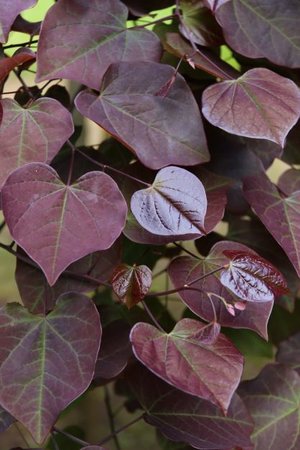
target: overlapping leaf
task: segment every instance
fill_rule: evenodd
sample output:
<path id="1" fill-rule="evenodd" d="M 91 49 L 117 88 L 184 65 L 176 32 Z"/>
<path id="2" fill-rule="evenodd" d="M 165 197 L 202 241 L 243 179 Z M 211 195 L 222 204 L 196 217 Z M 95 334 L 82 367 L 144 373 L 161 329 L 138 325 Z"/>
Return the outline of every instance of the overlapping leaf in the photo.
<path id="1" fill-rule="evenodd" d="M 176 167 L 170 166 L 159 171 L 152 185 L 148 188 L 135 192 L 131 199 L 131 209 L 136 219 L 142 227 L 151 233 L 164 236 L 172 236 L 185 235 L 189 239 L 199 237 L 205 233 L 204 228 L 204 224 L 207 207 L 207 200 L 205 190 L 200 180 L 195 176 L 186 170 Z"/>
<path id="2" fill-rule="evenodd" d="M 283 365 L 275 364 L 265 367 L 259 376 L 254 380 L 245 383 L 241 386 L 240 393 L 249 411 L 254 419 L 255 427 L 252 437 L 255 450 L 298 450 L 300 443 L 299 422 L 300 377 L 297 372 Z"/>
<path id="3" fill-rule="evenodd" d="M 16 51 L 12 57 L 11 57 L 0 59 L 0 81 L 4 80 L 9 73 L 16 67 L 30 61 L 34 62 L 35 58 L 35 53 L 29 49 L 27 48 L 21 48 Z"/>
<path id="4" fill-rule="evenodd" d="M 69 264 L 93 252 L 109 248 L 121 233 L 125 223 L 127 208 L 125 201 L 116 184 L 109 176 L 102 172 L 90 172 L 80 178 L 73 185 L 65 185 L 58 177 L 57 173 L 49 166 L 39 163 L 32 163 L 18 169 L 10 175 L 2 191 L 2 203 L 4 215 L 11 234 L 15 240 L 26 252 L 32 259 L 40 265 L 50 285 L 54 284 Z"/>
<path id="5" fill-rule="evenodd" d="M 300 376 L 300 332 L 286 339 L 286 341 L 280 342 L 278 352 L 276 356 L 276 360 L 281 363 L 288 365 L 298 372 Z"/>
<path id="6" fill-rule="evenodd" d="M 76 97 L 75 104 L 80 113 L 97 123 L 135 153 L 138 158 L 145 166 L 155 170 L 171 164 L 182 165 L 194 165 L 206 162 L 209 158 L 202 122 L 197 104 L 190 89 L 182 76 L 178 73 L 175 78 L 175 69 L 167 65 L 150 62 L 142 62 L 136 61 L 132 63 L 112 64 L 104 76 L 99 97 L 90 91 L 83 91 Z"/>
<path id="7" fill-rule="evenodd" d="M 286 196 L 293 195 L 294 192 L 299 191 L 300 191 L 300 170 L 296 169 L 289 169 L 281 175 L 277 183 L 277 185 L 280 191 Z"/>
<path id="8" fill-rule="evenodd" d="M 1 0 L 0 3 L 0 42 L 2 43 L 6 42 L 9 32 L 14 21 L 20 12 L 35 5 L 37 0 L 13 0 L 9 1 L 5 0 Z"/>
<path id="9" fill-rule="evenodd" d="M 276 187 L 269 180 L 266 175 L 262 174 L 247 179 L 244 184 L 244 192 L 247 200 L 256 214 L 274 238 L 281 246 L 289 258 L 300 277 L 300 192 L 298 191 L 285 198 L 281 196 Z"/>
<path id="10" fill-rule="evenodd" d="M 11 415 L 0 406 L 0 433 L 4 432 L 15 420 Z"/>
<path id="11" fill-rule="evenodd" d="M 112 289 L 123 304 L 124 303 L 130 309 L 142 300 L 150 289 L 152 282 L 152 272 L 146 265 L 129 266 L 125 264 L 121 264 L 115 268 L 111 278 Z"/>
<path id="12" fill-rule="evenodd" d="M 144 323 L 139 323 L 134 326 L 130 334 L 130 338 L 135 356 L 150 370 L 167 382 L 185 392 L 210 401 L 227 411 L 232 396 L 239 383 L 243 368 L 243 358 L 228 338 L 220 333 L 212 343 L 206 343 L 205 324 L 192 319 L 182 319 L 169 334 L 162 332 L 152 325 Z"/>
<path id="13" fill-rule="evenodd" d="M 298 0 L 289 0 L 287 3 L 280 0 L 270 0 L 266 1 L 256 0 L 232 0 L 227 2 L 216 10 L 216 17 L 223 29 L 226 41 L 236 51 L 250 58 L 258 58 L 265 57 L 276 64 L 291 67 L 300 67 L 300 40 L 299 36 L 300 18 L 300 5 Z"/>
<path id="14" fill-rule="evenodd" d="M 99 89 L 102 77 L 110 64 L 121 61 L 133 62 L 137 60 L 142 61 L 159 61 L 161 54 L 161 48 L 159 40 L 153 32 L 140 28 L 129 30 L 126 26 L 128 11 L 125 5 L 120 0 L 75 0 L 61 0 L 50 9 L 43 23 L 40 35 L 37 58 L 38 68 L 37 81 L 61 77 L 74 80 L 95 89 Z"/>
<path id="15" fill-rule="evenodd" d="M 203 103 L 202 111 L 209 122 L 223 129 L 228 132 L 247 137 L 267 139 L 277 143 L 283 147 L 288 133 L 298 120 L 300 113 L 300 92 L 298 87 L 290 80 L 264 68 L 256 68 L 248 71 L 236 80 L 219 83 L 209 87 L 204 91 L 202 99 Z"/>
<path id="16" fill-rule="evenodd" d="M 33 315 L 20 305 L 16 304 L 8 304 L 0 309 L 1 344 L 0 351 L 0 404 L 27 428 L 38 443 L 43 442 L 55 421 L 59 413 L 88 387 L 92 379 L 101 338 L 101 327 L 98 312 L 92 301 L 83 295 L 72 293 L 60 297 L 55 310 L 46 316 Z"/>
<path id="17" fill-rule="evenodd" d="M 8 175 L 14 170 L 27 163 L 34 162 L 40 162 L 49 163 L 74 131 L 74 127 L 71 114 L 58 101 L 48 98 L 42 98 L 37 100 L 26 108 L 22 108 L 17 102 L 11 99 L 6 98 L 1 101 L 3 109 L 3 119 L 0 128 L 0 139 L 1 143 L 0 162 L 0 186 L 2 186 Z"/>
<path id="18" fill-rule="evenodd" d="M 135 368 L 129 374 L 127 378 L 131 388 L 146 412 L 145 418 L 146 422 L 158 428 L 166 438 L 178 442 L 184 442 L 197 449 L 210 449 L 227 450 L 236 447 L 251 448 L 250 434 L 253 428 L 252 421 L 242 401 L 238 396 L 234 395 L 226 416 L 215 406 L 211 403 L 180 391 L 172 387 L 142 368 Z"/>

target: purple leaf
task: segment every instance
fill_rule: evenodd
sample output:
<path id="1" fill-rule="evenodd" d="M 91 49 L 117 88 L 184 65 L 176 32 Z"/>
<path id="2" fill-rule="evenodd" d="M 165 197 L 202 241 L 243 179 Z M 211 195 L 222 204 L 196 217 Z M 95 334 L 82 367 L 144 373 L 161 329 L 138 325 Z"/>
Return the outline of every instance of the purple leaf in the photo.
<path id="1" fill-rule="evenodd" d="M 75 262 L 68 267 L 68 271 L 63 273 L 52 287 L 48 284 L 47 280 L 41 270 L 23 262 L 21 259 L 17 259 L 15 278 L 20 294 L 23 303 L 29 311 L 35 314 L 44 313 L 53 309 L 57 298 L 62 294 L 70 291 L 81 292 L 88 292 L 94 290 L 97 285 L 88 280 L 80 279 L 75 275 L 91 277 L 98 280 L 100 284 L 109 280 L 116 265 L 120 263 L 121 253 L 120 240 L 118 240 L 107 250 L 101 251 L 93 253 Z M 69 275 L 71 271 L 74 276 Z"/>
<path id="2" fill-rule="evenodd" d="M 260 58 L 264 57 L 276 64 L 291 67 L 300 67 L 299 26 L 300 28 L 300 5 L 298 0 L 289 0 L 288 4 L 280 0 L 270 0 L 266 1 L 256 0 L 232 0 L 226 2 L 223 6 L 217 9 L 216 13 L 216 17 L 223 29 L 224 35 L 227 42 L 234 50 L 250 58 Z"/>
<path id="3" fill-rule="evenodd" d="M 0 406 L 0 433 L 4 432 L 11 424 L 15 422 L 15 419 L 6 411 Z"/>
<path id="4" fill-rule="evenodd" d="M 295 370 L 296 370 L 300 376 L 300 333 L 297 333 L 279 344 L 278 352 L 276 356 L 276 360 L 280 363 L 291 366 Z"/>
<path id="5" fill-rule="evenodd" d="M 280 191 L 284 193 L 285 196 L 294 195 L 292 194 L 296 191 L 300 191 L 300 170 L 294 169 L 289 169 L 281 175 L 277 183 L 277 185 Z"/>
<path id="6" fill-rule="evenodd" d="M 197 238 L 204 234 L 204 223 L 207 207 L 207 200 L 205 190 L 200 180 L 194 175 L 184 169 L 172 166 L 160 170 L 157 175 L 152 185 L 148 188 L 135 192 L 131 200 L 131 209 L 136 219 L 141 226 L 151 233 L 163 236 L 171 236 L 186 235 L 187 239 Z"/>
<path id="7" fill-rule="evenodd" d="M 20 305 L 16 304 L 8 304 L 0 309 L 1 346 L 0 351 L 0 404 L 28 429 L 38 443 L 42 443 L 46 437 L 60 412 L 69 404 L 86 390 L 92 380 L 101 337 L 101 326 L 97 310 L 91 299 L 73 292 L 60 297 L 55 310 L 46 316 L 33 315 Z"/>
<path id="8" fill-rule="evenodd" d="M 16 101 L 7 98 L 1 100 L 3 111 L 3 120 L 0 129 L 1 152 L 0 161 L 0 186 L 2 186 L 9 174 L 19 167 L 31 162 L 42 162 L 49 163 L 61 148 L 62 146 L 73 133 L 74 127 L 71 114 L 58 101 L 48 98 L 42 98 L 35 101 L 26 108 L 22 108 Z"/>
<path id="9" fill-rule="evenodd" d="M 105 250 L 111 246 L 120 234 L 124 226 L 127 210 L 125 201 L 116 184 L 109 176 L 102 172 L 90 172 L 80 178 L 73 185 L 66 185 L 62 183 L 54 169 L 44 164 L 27 164 L 10 175 L 2 191 L 2 205 L 5 218 L 11 234 L 15 240 L 42 269 L 50 285 L 54 284 L 62 272 L 73 262 L 97 250 Z"/>
<path id="10" fill-rule="evenodd" d="M 7 0 L 0 0 L 0 42 L 5 43 L 7 39 L 9 32 L 14 21 L 20 12 L 35 5 L 37 0 L 12 0 L 8 2 Z"/>
<path id="11" fill-rule="evenodd" d="M 48 12 L 41 28 L 37 57 L 38 70 L 37 75 L 37 81 L 56 78 L 64 78 L 74 80 L 95 89 L 99 89 L 102 77 L 112 63 L 123 61 L 129 62 L 154 60 L 159 62 L 161 55 L 161 48 L 160 41 L 154 33 L 143 28 L 130 30 L 126 26 L 128 11 L 125 5 L 118 0 L 68 0 L 60 0 Z"/>
<path id="12" fill-rule="evenodd" d="M 204 324 L 192 319 L 182 319 L 169 334 L 163 333 L 152 325 L 144 323 L 139 323 L 134 326 L 130 334 L 130 338 L 135 356 L 149 369 L 165 381 L 183 391 L 209 401 L 219 406 L 226 412 L 233 394 L 239 383 L 243 368 L 243 357 L 226 336 L 219 334 L 213 343 L 207 343 L 205 335 L 203 341 L 201 335 L 205 328 Z"/>
<path id="13" fill-rule="evenodd" d="M 256 68 L 248 71 L 236 80 L 225 81 L 212 85 L 205 90 L 202 98 L 203 104 L 202 111 L 207 120 L 214 125 L 230 133 L 253 138 L 267 139 L 277 143 L 283 147 L 288 133 L 298 120 L 300 112 L 300 92 L 298 87 L 290 80 L 264 68 Z M 247 110 L 247 114 L 242 113 Z"/>
<path id="14" fill-rule="evenodd" d="M 269 262 L 260 256 L 244 251 L 237 251 L 225 250 L 223 253 L 230 261 L 227 268 L 221 271 L 220 276 L 221 283 L 241 299 L 247 301 L 255 301 L 260 302 L 273 301 L 275 296 L 286 294 L 288 291 L 287 285 L 281 273 Z"/>
<path id="15" fill-rule="evenodd" d="M 145 418 L 146 422 L 158 428 L 166 438 L 178 442 L 184 442 L 197 449 L 210 449 L 227 450 L 233 447 L 251 448 L 250 434 L 253 428 L 252 421 L 242 401 L 235 393 L 226 416 L 215 406 L 211 403 L 180 391 L 165 383 L 145 369 L 141 367 L 133 369 L 128 378 L 131 388 L 146 412 Z"/>
<path id="16" fill-rule="evenodd" d="M 230 0 L 204 0 L 204 4 L 205 2 L 207 6 L 208 7 L 213 11 L 215 12 L 217 9 L 218 8 Z"/>
<path id="17" fill-rule="evenodd" d="M 130 266 L 125 264 L 121 264 L 115 268 L 111 278 L 112 289 L 122 303 L 123 303 L 130 309 L 142 300 L 150 289 L 152 282 L 152 271 L 146 265 Z"/>
<path id="18" fill-rule="evenodd" d="M 34 62 L 35 58 L 36 57 L 34 52 L 28 48 L 21 48 L 16 51 L 12 57 L 11 57 L 0 59 L 0 81 L 4 80 L 9 74 L 12 70 L 18 66 L 30 61 Z"/>
<path id="19" fill-rule="evenodd" d="M 102 82 L 100 95 L 87 91 L 83 91 L 76 97 L 75 104 L 80 113 L 97 123 L 109 133 L 119 140 L 135 153 L 138 158 L 145 166 L 155 170 L 170 164 L 183 165 L 194 165 L 207 162 L 209 158 L 200 112 L 192 93 L 184 79 L 180 74 L 176 74 L 175 69 L 167 65 L 150 62 L 138 62 L 113 64 L 106 73 Z M 164 97 L 158 95 L 159 91 L 176 75 L 175 82 Z"/>
<path id="20" fill-rule="evenodd" d="M 285 198 L 281 196 L 276 187 L 269 180 L 266 175 L 261 173 L 260 175 L 247 179 L 244 184 L 244 190 L 245 196 L 255 213 L 275 239 L 281 246 L 289 258 L 297 273 L 300 277 L 300 231 L 299 227 L 300 217 L 300 192 L 296 191 L 290 196 Z"/>
<path id="21" fill-rule="evenodd" d="M 265 367 L 256 379 L 243 383 L 240 390 L 240 394 L 253 418 L 255 423 L 255 428 L 252 437 L 255 450 L 298 450 L 300 445 L 299 422 L 300 377 L 295 371 L 285 366 L 277 364 L 273 364 Z"/>

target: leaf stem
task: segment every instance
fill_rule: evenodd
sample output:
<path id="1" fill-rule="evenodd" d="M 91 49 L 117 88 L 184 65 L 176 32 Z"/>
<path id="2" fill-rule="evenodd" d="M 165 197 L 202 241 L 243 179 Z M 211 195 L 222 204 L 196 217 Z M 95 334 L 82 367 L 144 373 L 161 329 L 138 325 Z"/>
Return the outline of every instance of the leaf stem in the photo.
<path id="1" fill-rule="evenodd" d="M 18 71 L 19 70 L 14 69 L 13 71 L 16 76 L 20 82 L 26 92 L 31 98 L 33 100 L 34 100 L 34 96 L 32 92 L 30 90 L 26 83 Z"/>
<path id="2" fill-rule="evenodd" d="M 29 41 L 17 44 L 12 44 L 3 46 L 3 48 L 4 50 L 12 48 L 21 47 L 25 47 L 25 46 L 34 44 L 38 43 L 38 40 L 31 40 Z"/>
<path id="3" fill-rule="evenodd" d="M 91 444 L 85 441 L 80 439 L 73 435 L 65 431 L 61 430 L 54 426 L 53 429 L 53 431 L 62 435 L 66 437 L 76 443 L 82 446 L 90 446 Z"/>
<path id="4" fill-rule="evenodd" d="M 142 300 L 141 303 L 142 303 L 145 310 L 148 315 L 151 319 L 152 321 L 158 329 L 164 333 L 165 333 L 165 331 L 159 323 L 149 308 L 144 300 Z"/>
<path id="5" fill-rule="evenodd" d="M 112 409 L 109 391 L 108 387 L 104 384 L 104 399 L 105 403 L 110 426 L 111 432 L 113 435 L 113 439 L 117 450 L 121 450 L 120 444 L 118 438 L 118 437 L 115 433 L 115 428 L 114 417 Z"/>
<path id="6" fill-rule="evenodd" d="M 179 248 L 184 252 L 188 254 L 194 258 L 200 260 L 201 260 L 201 258 L 181 245 L 175 242 L 173 242 L 174 245 Z"/>
<path id="7" fill-rule="evenodd" d="M 104 444 L 110 440 L 113 439 L 114 435 L 118 434 L 131 426 L 136 423 L 143 418 L 144 414 L 144 413 L 142 414 L 128 423 L 117 429 L 116 429 L 114 433 L 112 433 L 108 436 L 96 444 L 96 445 L 100 446 Z"/>

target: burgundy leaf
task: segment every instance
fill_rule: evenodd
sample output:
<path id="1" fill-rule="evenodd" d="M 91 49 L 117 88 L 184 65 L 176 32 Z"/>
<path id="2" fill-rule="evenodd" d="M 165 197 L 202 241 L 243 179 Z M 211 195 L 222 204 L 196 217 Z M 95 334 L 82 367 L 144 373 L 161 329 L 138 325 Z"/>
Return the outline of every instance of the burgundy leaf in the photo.
<path id="1" fill-rule="evenodd" d="M 152 185 L 148 188 L 135 192 L 131 200 L 131 209 L 136 219 L 141 226 L 151 233 L 163 236 L 169 236 L 186 235 L 186 239 L 190 239 L 199 237 L 205 233 L 204 228 L 204 223 L 207 207 L 207 200 L 205 190 L 200 180 L 194 175 L 184 169 L 172 166 L 160 170 L 157 175 Z"/>
<path id="2" fill-rule="evenodd" d="M 263 223 L 268 230 L 284 250 L 297 272 L 300 277 L 300 231 L 299 227 L 300 219 L 300 192 L 296 191 L 290 196 L 285 198 L 281 196 L 276 187 L 269 180 L 266 175 L 261 173 L 258 176 L 247 179 L 244 184 L 244 190 L 245 196 L 255 213 Z"/>
<path id="3" fill-rule="evenodd" d="M 277 143 L 283 147 L 288 133 L 298 120 L 300 112 L 300 92 L 298 87 L 290 80 L 264 68 L 256 68 L 248 71 L 236 80 L 225 81 L 212 85 L 205 90 L 202 97 L 203 105 L 202 111 L 207 120 L 214 125 L 219 127 L 230 133 L 248 137 L 267 139 Z"/>
<path id="4" fill-rule="evenodd" d="M 278 188 L 282 192 L 287 196 L 292 195 L 296 191 L 300 191 L 300 170 L 294 169 L 294 168 L 288 170 L 281 175 L 277 183 Z"/>
<path id="5" fill-rule="evenodd" d="M 176 75 L 175 69 L 167 65 L 150 62 L 138 62 L 128 63 L 113 64 L 105 74 L 101 87 L 100 95 L 87 91 L 83 91 L 76 97 L 75 104 L 80 113 L 94 121 L 133 151 L 139 159 L 145 166 L 155 170 L 170 164 L 183 165 L 194 165 L 206 162 L 209 158 L 200 112 L 192 93 L 181 74 L 177 74 L 174 82 L 166 95 L 162 96 L 157 95 L 163 87 Z"/>
<path id="6" fill-rule="evenodd" d="M 50 287 L 44 275 L 40 269 L 30 265 L 18 258 L 16 267 L 15 278 L 20 294 L 23 303 L 29 311 L 36 314 L 43 313 L 52 310 L 58 297 L 62 294 L 70 291 L 81 292 L 87 292 L 95 289 L 97 284 L 88 280 L 80 279 L 80 276 L 99 280 L 99 284 L 107 282 L 110 278 L 115 267 L 120 262 L 121 254 L 120 240 L 118 240 L 107 250 L 101 251 L 90 254 L 68 266 L 68 271 L 63 273 L 52 287 Z"/>
<path id="7" fill-rule="evenodd" d="M 118 320 L 109 324 L 103 329 L 103 333 L 100 352 L 97 360 L 94 379 L 102 378 L 109 380 L 118 376 L 123 371 L 126 366 L 131 353 L 131 346 L 129 340 L 129 334 L 130 328 L 126 323 L 120 320 Z"/>
<path id="8" fill-rule="evenodd" d="M 11 415 L 0 406 L 0 433 L 4 432 L 15 420 Z"/>
<path id="9" fill-rule="evenodd" d="M 0 42 L 5 43 L 7 39 L 9 32 L 14 21 L 20 12 L 35 5 L 37 0 L 9 0 L 11 1 L 4 0 L 0 0 Z"/>
<path id="10" fill-rule="evenodd" d="M 256 301 L 260 302 L 273 301 L 275 296 L 286 294 L 288 290 L 286 282 L 281 273 L 269 262 L 263 258 L 257 255 L 243 251 L 238 251 L 224 250 L 224 255 L 229 258 L 230 262 L 227 268 L 221 271 L 220 276 L 221 283 L 239 297 L 246 301 Z"/>
<path id="11" fill-rule="evenodd" d="M 281 363 L 290 366 L 300 374 L 300 333 L 297 333 L 279 344 L 278 352 L 276 356 L 276 360 Z"/>
<path id="12" fill-rule="evenodd" d="M 255 428 L 252 437 L 255 450 L 298 450 L 300 445 L 299 424 L 300 376 L 293 370 L 283 365 L 273 364 L 265 367 L 256 379 L 243 383 L 240 390 L 240 393 L 255 423 Z"/>
<path id="13" fill-rule="evenodd" d="M 142 300 L 150 289 L 152 282 L 152 272 L 146 265 L 130 266 L 122 264 L 115 268 L 111 278 L 112 289 L 118 297 L 120 301 L 126 305 L 128 309 L 130 309 Z"/>
<path id="14" fill-rule="evenodd" d="M 252 421 L 242 401 L 235 393 L 226 416 L 218 408 L 208 401 L 189 395 L 172 387 L 153 375 L 145 369 L 141 367 L 133 370 L 129 374 L 128 379 L 131 388 L 146 412 L 145 418 L 146 422 L 158 428 L 166 438 L 178 442 L 184 442 L 197 449 L 210 449 L 227 450 L 234 447 L 251 448 L 250 435 L 253 428 Z"/>
<path id="15" fill-rule="evenodd" d="M 101 327 L 98 312 L 92 301 L 87 297 L 74 293 L 70 293 L 60 297 L 55 310 L 46 316 L 33 315 L 18 304 L 8 304 L 0 309 L 1 346 L 0 351 L 0 404 L 26 427 L 38 443 L 42 443 L 48 434 L 58 415 L 65 407 L 86 390 L 92 380 L 101 337 Z"/>
<path id="16" fill-rule="evenodd" d="M 0 59 L 0 81 L 4 80 L 14 68 L 25 63 L 30 61 L 34 61 L 36 56 L 34 52 L 28 48 L 21 48 L 16 51 L 12 57 L 4 58 L 5 59 Z"/>
<path id="17" fill-rule="evenodd" d="M 10 231 L 14 239 L 26 252 L 32 259 L 40 265 L 50 285 L 54 284 L 62 272 L 73 262 L 97 250 L 104 250 L 110 247 L 120 234 L 124 226 L 127 209 L 125 201 L 116 184 L 109 176 L 102 172 L 90 172 L 80 178 L 73 185 L 66 185 L 62 183 L 54 169 L 44 164 L 33 163 L 16 170 L 9 177 L 2 191 L 2 205 L 5 218 Z"/>
<path id="18" fill-rule="evenodd" d="M 298 0 L 289 0 L 288 3 L 277 0 L 270 0 L 266 1 L 256 0 L 232 0 L 227 2 L 221 7 L 216 9 L 216 17 L 223 29 L 225 38 L 228 44 L 236 51 L 250 58 L 260 58 L 264 57 L 276 64 L 291 67 L 300 67 L 299 26 L 300 28 L 300 5 Z"/>
<path id="19" fill-rule="evenodd" d="M 133 62 L 137 60 L 142 61 L 159 61 L 161 56 L 161 47 L 159 39 L 153 32 L 140 28 L 130 30 L 126 26 L 128 11 L 125 5 L 118 0 L 68 0 L 60 0 L 48 12 L 41 28 L 37 57 L 38 68 L 37 77 L 38 82 L 46 79 L 61 78 L 72 79 L 92 88 L 99 89 L 101 80 L 108 67 L 113 63 L 122 61 Z"/>
<path id="20" fill-rule="evenodd" d="M 69 137 L 73 134 L 74 128 L 71 114 L 58 101 L 48 98 L 42 98 L 35 101 L 26 108 L 22 108 L 16 101 L 7 98 L 1 100 L 3 108 L 3 120 L 0 129 L 1 152 L 0 159 L 0 186 L 2 186 L 9 174 L 14 170 L 27 163 L 34 162 L 42 162 L 49 163 L 57 153 Z"/>
<path id="21" fill-rule="evenodd" d="M 203 341 L 201 335 L 205 328 L 204 324 L 192 319 L 182 319 L 169 334 L 163 333 L 152 325 L 144 323 L 139 323 L 134 326 L 130 334 L 130 338 L 135 356 L 150 370 L 170 384 L 185 392 L 210 401 L 219 406 L 226 412 L 233 394 L 239 383 L 243 368 L 243 358 L 228 338 L 220 333 L 213 343 L 207 343 L 205 334 Z"/>

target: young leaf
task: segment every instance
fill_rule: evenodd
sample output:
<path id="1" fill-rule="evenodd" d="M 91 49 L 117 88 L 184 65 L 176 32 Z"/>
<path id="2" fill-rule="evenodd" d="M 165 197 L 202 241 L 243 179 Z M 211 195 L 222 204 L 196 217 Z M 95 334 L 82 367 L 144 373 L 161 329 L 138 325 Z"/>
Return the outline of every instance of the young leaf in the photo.
<path id="1" fill-rule="evenodd" d="M 87 91 L 83 91 L 76 97 L 75 104 L 80 113 L 94 121 L 133 151 L 141 162 L 147 167 L 157 170 L 169 164 L 184 165 L 194 165 L 207 162 L 209 158 L 200 112 L 192 92 L 184 79 L 180 74 L 176 74 L 175 69 L 168 65 L 151 62 L 143 62 L 137 61 L 133 63 L 112 64 L 105 75 L 101 87 L 100 95 Z M 160 96 L 159 92 L 176 75 L 173 85 L 164 96 Z"/>
<path id="2" fill-rule="evenodd" d="M 61 0 L 48 11 L 42 27 L 38 47 L 37 60 L 38 68 L 37 81 L 62 77 L 77 81 L 89 87 L 99 90 L 102 77 L 112 63 L 123 61 L 132 62 L 137 61 L 159 61 L 161 56 L 161 47 L 159 39 L 153 32 L 140 28 L 130 30 L 126 26 L 128 11 L 125 5 L 120 0 L 75 0 Z"/>
<path id="3" fill-rule="evenodd" d="M 54 169 L 44 164 L 32 163 L 14 171 L 9 177 L 2 191 L 2 203 L 4 215 L 11 234 L 16 242 L 20 245 L 33 260 L 39 264 L 51 286 L 56 282 L 59 276 L 69 264 L 93 252 L 109 248 L 115 241 L 124 227 L 127 209 L 124 199 L 115 182 L 109 176 L 102 172 L 90 172 L 80 178 L 73 185 L 66 185 L 62 183 Z"/>
<path id="4" fill-rule="evenodd" d="M 300 53 L 299 38 L 300 16 L 300 5 L 298 0 L 289 0 L 288 4 L 279 0 L 270 0 L 266 1 L 256 0 L 232 0 L 227 2 L 216 10 L 216 17 L 223 29 L 225 39 L 232 48 L 239 53 L 251 58 L 260 58 L 264 57 L 276 64 L 291 67 L 300 67 Z"/>
<path id="5" fill-rule="evenodd" d="M 5 79 L 14 68 L 25 63 L 30 61 L 34 62 L 34 61 L 36 57 L 34 52 L 28 48 L 21 48 L 16 51 L 12 57 L 4 58 L 5 59 L 0 59 L 0 82 Z"/>
<path id="6" fill-rule="evenodd" d="M 60 102 L 49 98 L 42 98 L 35 101 L 27 108 L 23 108 L 14 100 L 7 98 L 1 100 L 3 111 L 3 118 L 0 130 L 1 151 L 0 158 L 0 188 L 10 173 L 19 167 L 31 162 L 38 162 L 49 163 L 67 140 L 74 133 L 74 127 L 72 117 L 68 110 L 62 106 Z"/>
<path id="7" fill-rule="evenodd" d="M 144 265 L 132 266 L 132 267 L 125 264 L 121 264 L 115 268 L 111 278 L 112 289 L 122 303 L 126 304 L 127 308 L 130 309 L 141 301 L 150 289 L 152 282 L 152 271 L 148 267 Z"/>
<path id="8" fill-rule="evenodd" d="M 255 427 L 252 437 L 255 450 L 280 450 L 284 449 L 291 450 L 298 450 L 300 442 L 299 424 L 300 376 L 293 370 L 283 365 L 277 364 L 273 364 L 265 367 L 257 378 L 242 384 L 239 392 L 255 422 Z"/>
<path id="9" fill-rule="evenodd" d="M 73 292 L 60 297 L 55 310 L 46 316 L 33 315 L 20 305 L 16 304 L 8 304 L 0 309 L 0 326 L 3 339 L 0 354 L 0 404 L 26 427 L 38 443 L 42 443 L 48 434 L 58 415 L 65 407 L 86 390 L 92 380 L 101 337 L 101 326 L 97 310 L 91 299 Z"/>
<path id="10" fill-rule="evenodd" d="M 214 125 L 221 128 L 230 133 L 253 138 L 267 139 L 279 144 L 283 147 L 288 133 L 298 120 L 300 112 L 300 92 L 298 87 L 290 80 L 264 68 L 256 68 L 248 71 L 236 80 L 225 81 L 212 85 L 204 91 L 202 99 L 203 104 L 202 111 L 207 120 Z M 242 113 L 247 110 L 247 114 Z"/>
<path id="11" fill-rule="evenodd" d="M 5 43 L 7 39 L 9 32 L 14 21 L 21 11 L 31 7 L 36 4 L 37 0 L 12 0 L 8 2 L 5 0 L 0 0 L 0 42 Z"/>
<path id="12" fill-rule="evenodd" d="M 11 424 L 15 422 L 15 419 L 6 411 L 0 406 L 0 433 L 4 432 Z"/>
<path id="13" fill-rule="evenodd" d="M 135 356 L 149 369 L 165 381 L 183 391 L 209 401 L 220 406 L 226 412 L 233 394 L 239 383 L 243 368 L 243 358 L 228 338 L 221 334 L 211 343 L 207 344 L 206 335 L 202 336 L 206 326 L 202 323 L 191 319 L 182 319 L 169 334 L 163 333 L 152 325 L 144 323 L 139 323 L 134 326 L 130 334 L 130 338 Z"/>
<path id="14" fill-rule="evenodd" d="M 284 250 L 297 272 L 300 277 L 300 231 L 299 227 L 300 217 L 300 192 L 296 191 L 290 196 L 285 198 L 280 195 L 275 185 L 271 183 L 265 174 L 262 173 L 257 176 L 247 179 L 244 183 L 244 193 L 247 200 L 256 214 L 274 238 Z"/>
<path id="15" fill-rule="evenodd" d="M 169 236 L 186 235 L 187 239 L 197 238 L 204 234 L 204 223 L 207 207 L 207 200 L 205 190 L 201 182 L 196 176 L 185 170 L 180 168 L 171 166 L 160 170 L 157 175 L 152 185 L 148 188 L 135 192 L 131 199 L 131 209 L 136 219 L 141 226 L 151 233 L 163 236 Z"/>
<path id="16" fill-rule="evenodd" d="M 230 261 L 227 267 L 220 272 L 220 282 L 240 298 L 246 301 L 256 301 L 260 302 L 273 301 L 275 296 L 286 294 L 288 290 L 286 282 L 281 273 L 269 262 L 263 258 L 257 255 L 243 251 L 237 251 L 225 250 L 223 253 Z"/>
<path id="17" fill-rule="evenodd" d="M 279 344 L 278 352 L 276 356 L 276 360 L 280 363 L 291 366 L 295 370 L 300 374 L 300 333 L 297 333 Z"/>
<path id="18" fill-rule="evenodd" d="M 197 449 L 210 449 L 226 450 L 237 447 L 247 448 L 251 446 L 250 435 L 253 428 L 252 420 L 240 398 L 235 394 L 225 417 L 221 410 L 208 401 L 187 394 L 172 387 L 153 375 L 143 367 L 135 368 L 127 376 L 131 389 L 145 410 L 145 418 L 146 422 L 158 428 L 165 437 L 173 441 L 186 443 Z"/>

